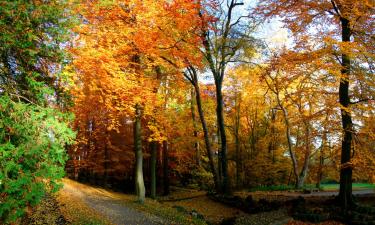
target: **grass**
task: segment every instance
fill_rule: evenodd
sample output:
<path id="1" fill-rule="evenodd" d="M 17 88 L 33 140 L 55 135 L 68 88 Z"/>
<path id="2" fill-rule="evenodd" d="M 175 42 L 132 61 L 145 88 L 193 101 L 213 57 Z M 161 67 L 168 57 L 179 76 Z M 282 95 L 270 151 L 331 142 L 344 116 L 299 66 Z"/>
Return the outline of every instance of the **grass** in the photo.
<path id="1" fill-rule="evenodd" d="M 353 183 L 353 190 L 371 189 L 375 189 L 375 184 L 363 183 Z M 321 187 L 322 190 L 325 191 L 335 191 L 339 190 L 339 184 L 322 184 Z"/>
<path id="2" fill-rule="evenodd" d="M 250 192 L 259 191 L 283 191 L 294 190 L 295 188 L 294 186 L 288 185 L 272 185 L 270 186 L 260 186 L 252 188 L 249 189 Z"/>

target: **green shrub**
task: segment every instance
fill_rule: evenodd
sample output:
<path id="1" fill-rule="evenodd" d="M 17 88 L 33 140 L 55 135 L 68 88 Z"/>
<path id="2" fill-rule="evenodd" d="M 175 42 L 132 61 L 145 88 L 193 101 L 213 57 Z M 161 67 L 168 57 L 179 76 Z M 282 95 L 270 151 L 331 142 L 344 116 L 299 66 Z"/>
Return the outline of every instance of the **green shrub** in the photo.
<path id="1" fill-rule="evenodd" d="M 12 101 L 8 96 L 1 96 L 0 99 L 0 219 L 5 223 L 14 221 L 23 215 L 27 206 L 34 206 L 40 201 L 47 191 L 55 191 L 59 188 L 56 180 L 64 176 L 64 166 L 67 159 L 67 155 L 64 149 L 65 145 L 72 143 L 75 135 L 73 131 L 68 127 L 67 122 L 72 119 L 70 115 L 61 113 L 56 110 L 35 105 Z"/>
<path id="2" fill-rule="evenodd" d="M 192 171 L 192 182 L 197 184 L 201 189 L 206 190 L 212 190 L 214 186 L 212 173 L 209 172 L 202 168 L 198 168 L 198 169 Z"/>

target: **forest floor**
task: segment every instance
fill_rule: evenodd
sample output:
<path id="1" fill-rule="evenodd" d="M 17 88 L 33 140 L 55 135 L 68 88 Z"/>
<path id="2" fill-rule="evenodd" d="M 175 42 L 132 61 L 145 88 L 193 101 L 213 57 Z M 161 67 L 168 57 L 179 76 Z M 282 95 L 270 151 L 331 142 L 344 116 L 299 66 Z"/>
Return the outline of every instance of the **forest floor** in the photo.
<path id="1" fill-rule="evenodd" d="M 58 193 L 57 200 L 60 204 L 61 211 L 68 223 L 75 224 L 122 224 L 131 225 L 135 224 L 139 225 L 166 224 L 225 224 L 225 220 L 230 224 L 255 224 L 263 225 L 267 224 L 278 225 L 285 224 L 293 220 L 282 210 L 250 215 L 245 213 L 238 209 L 230 207 L 212 200 L 206 196 L 206 192 L 196 190 L 172 187 L 172 194 L 165 198 L 161 197 L 156 201 L 148 198 L 143 206 L 136 202 L 135 196 L 109 191 L 104 189 L 83 184 L 68 179 L 64 179 L 64 188 Z M 90 216 L 95 214 L 95 218 Z"/>
<path id="2" fill-rule="evenodd" d="M 104 218 L 114 224 L 144 225 L 150 225 L 163 224 L 166 222 L 158 217 L 151 214 L 148 214 L 134 209 L 126 205 L 126 201 L 131 201 L 134 199 L 123 198 L 123 197 L 101 189 L 95 188 L 89 186 L 83 185 L 68 180 L 64 182 L 64 187 L 59 196 L 69 196 L 80 201 L 84 202 L 87 206 L 95 211 L 100 213 Z"/>
<path id="3" fill-rule="evenodd" d="M 303 225 L 308 223 L 293 220 L 288 214 L 286 209 L 282 209 L 274 211 L 254 214 L 247 214 L 236 208 L 231 207 L 215 201 L 208 197 L 204 191 L 189 189 L 172 187 L 172 193 L 166 197 L 160 197 L 157 201 L 147 198 L 145 204 L 138 204 L 135 196 L 111 191 L 79 183 L 68 179 L 63 180 L 64 187 L 54 196 L 41 204 L 26 224 L 45 224 L 64 225 L 68 224 L 87 225 L 101 225 L 124 224 L 128 225 L 179 224 L 233 224 L 240 225 L 244 224 L 255 225 L 280 225 L 284 224 L 291 225 Z M 295 197 L 298 193 L 282 192 L 268 192 L 260 191 L 250 193 L 255 198 L 264 198 L 264 196 L 271 200 L 275 198 L 280 199 Z M 325 192 L 318 192 L 321 194 L 313 193 L 314 197 L 324 196 L 329 196 L 337 193 Z M 361 194 L 374 193 L 374 190 L 359 190 L 354 193 Z M 337 222 L 326 222 L 320 224 L 331 225 L 341 225 Z M 312 194 L 304 194 L 304 198 L 308 195 L 312 196 Z M 47 217 L 46 214 L 54 214 Z"/>

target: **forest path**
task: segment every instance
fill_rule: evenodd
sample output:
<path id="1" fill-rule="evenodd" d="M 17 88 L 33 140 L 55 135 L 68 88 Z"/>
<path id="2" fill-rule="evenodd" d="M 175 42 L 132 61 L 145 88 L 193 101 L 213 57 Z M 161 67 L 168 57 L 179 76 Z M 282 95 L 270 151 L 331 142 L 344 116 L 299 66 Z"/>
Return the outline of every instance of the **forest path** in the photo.
<path id="1" fill-rule="evenodd" d="M 119 194 L 112 193 L 100 188 L 96 188 L 76 183 L 66 179 L 64 179 L 64 185 L 63 190 L 68 193 L 82 201 L 88 206 L 97 212 L 105 217 L 114 224 L 119 225 L 150 225 L 165 224 L 163 220 L 160 218 L 150 214 L 136 210 L 126 205 L 127 201 L 129 203 L 133 201 L 134 205 L 134 199 L 124 199 L 124 197 Z"/>

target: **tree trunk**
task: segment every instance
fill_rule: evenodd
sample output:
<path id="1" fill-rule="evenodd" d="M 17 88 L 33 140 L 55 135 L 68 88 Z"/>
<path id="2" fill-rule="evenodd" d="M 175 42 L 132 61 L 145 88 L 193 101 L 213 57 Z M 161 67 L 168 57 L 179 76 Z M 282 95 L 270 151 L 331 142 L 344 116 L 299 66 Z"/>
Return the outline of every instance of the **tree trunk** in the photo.
<path id="1" fill-rule="evenodd" d="M 304 159 L 304 163 L 300 174 L 299 175 L 298 183 L 297 184 L 297 188 L 299 188 L 299 189 L 303 187 L 306 176 L 307 176 L 309 163 L 310 159 L 310 152 L 311 154 L 310 147 L 310 132 L 309 123 L 307 122 L 305 122 L 305 146 L 306 146 Z"/>
<path id="2" fill-rule="evenodd" d="M 320 189 L 321 187 L 321 183 L 323 176 L 324 157 L 324 147 L 326 140 L 326 133 L 325 130 L 322 139 L 322 145 L 320 149 L 319 164 L 318 170 L 317 173 L 317 177 L 316 188 Z"/>
<path id="3" fill-rule="evenodd" d="M 105 139 L 104 154 L 104 179 L 103 184 L 104 182 L 104 187 L 107 187 L 108 183 L 108 175 L 109 159 L 108 143 L 109 139 L 108 141 L 108 135 L 106 131 L 106 135 L 107 135 Z"/>
<path id="4" fill-rule="evenodd" d="M 167 141 L 163 141 L 163 190 L 164 188 L 163 193 L 164 195 L 168 195 L 170 192 L 170 188 L 169 171 L 169 164 L 168 159 L 169 161 L 168 154 L 168 143 Z"/>
<path id="5" fill-rule="evenodd" d="M 274 153 L 276 149 L 275 139 L 275 125 L 276 113 L 274 109 L 271 109 L 271 126 L 270 131 L 271 139 L 268 146 L 268 151 L 271 156 L 272 162 L 275 163 L 275 153 Z"/>
<path id="6" fill-rule="evenodd" d="M 156 197 L 156 173 L 157 165 L 156 167 L 157 161 L 157 142 L 153 141 L 150 143 L 151 157 L 151 198 L 155 199 Z"/>
<path id="7" fill-rule="evenodd" d="M 191 90 L 191 112 L 193 124 L 194 130 L 193 134 L 196 139 L 195 144 L 194 142 L 194 147 L 196 154 L 196 162 L 199 168 L 201 166 L 200 153 L 200 147 L 198 137 L 198 132 L 196 119 L 195 110 L 195 106 L 194 108 L 195 103 L 194 101 L 196 98 L 195 94 L 196 95 L 194 90 Z"/>
<path id="8" fill-rule="evenodd" d="M 222 89 L 222 83 L 221 79 L 220 81 L 216 79 L 215 81 L 216 91 L 216 95 L 217 105 L 216 109 L 217 117 L 217 121 L 220 133 L 221 149 L 220 153 L 221 157 L 222 180 L 222 192 L 225 194 L 230 194 L 230 186 L 228 174 L 228 170 L 227 151 L 227 144 L 225 127 L 224 118 L 223 106 L 224 106 L 223 102 Z"/>
<path id="9" fill-rule="evenodd" d="M 140 203 L 144 203 L 145 197 L 145 188 L 143 176 L 143 159 L 142 148 L 141 127 L 141 114 L 142 116 L 141 108 L 139 104 L 136 104 L 135 108 L 135 112 L 134 133 L 134 139 L 135 157 L 136 161 L 135 172 L 135 180 L 136 194 Z"/>
<path id="10" fill-rule="evenodd" d="M 289 118 L 287 111 L 281 104 L 279 100 L 279 106 L 280 106 L 283 113 L 285 125 L 286 127 L 286 133 L 288 146 L 288 150 L 292 161 L 294 175 L 296 178 L 296 186 L 298 189 L 298 186 L 300 183 L 298 171 L 298 166 L 296 157 L 293 150 L 292 143 Z"/>
<path id="11" fill-rule="evenodd" d="M 217 124 L 216 138 L 217 136 L 216 142 L 217 140 L 217 158 L 218 182 L 220 186 L 218 190 L 218 192 L 222 192 L 222 170 L 221 157 L 222 159 L 221 152 L 221 143 L 220 130 Z"/>
<path id="12" fill-rule="evenodd" d="M 151 174 L 151 188 L 150 197 L 154 199 L 156 198 L 156 186 L 157 162 L 157 156 L 158 144 L 156 141 L 152 141 L 150 144 L 151 156 L 151 166 L 150 170 Z M 156 66 L 155 69 L 156 75 L 156 79 L 158 83 L 154 88 L 152 92 L 156 95 L 158 92 L 160 84 L 160 81 L 162 77 L 162 71 L 160 66 Z M 157 124 L 155 118 L 152 118 L 152 123 Z M 157 113 L 155 112 L 159 109 L 158 108 L 154 108 L 153 113 Z"/>
<path id="13" fill-rule="evenodd" d="M 196 102 L 197 102 L 197 106 L 199 117 L 201 122 L 204 135 L 204 139 L 208 158 L 211 171 L 213 175 L 214 183 L 216 191 L 220 191 L 220 185 L 218 181 L 218 171 L 217 171 L 214 163 L 214 159 L 211 145 L 210 140 L 209 134 L 206 121 L 204 115 L 201 99 L 200 90 L 198 83 L 198 80 L 196 80 L 195 85 L 194 83 Z"/>
<path id="14" fill-rule="evenodd" d="M 241 180 L 242 182 L 241 175 L 241 163 L 242 158 L 241 157 L 239 133 L 240 127 L 240 106 L 241 96 L 237 96 L 237 95 L 241 95 L 237 93 L 236 92 L 236 96 L 235 109 L 236 109 L 235 116 L 235 130 L 234 134 L 235 138 L 235 142 L 236 162 L 236 187 L 239 188 L 241 187 Z"/>
<path id="15" fill-rule="evenodd" d="M 349 85 L 351 61 L 349 56 L 343 52 L 341 65 L 342 65 L 340 82 L 339 89 L 339 100 L 341 107 L 341 112 L 343 132 L 341 155 L 340 183 L 340 189 L 338 198 L 345 212 L 353 202 L 352 193 L 352 174 L 351 155 L 352 131 L 352 121 L 350 109 Z M 350 26 L 349 20 L 341 17 L 342 35 L 342 42 L 350 42 L 351 31 Z"/>

